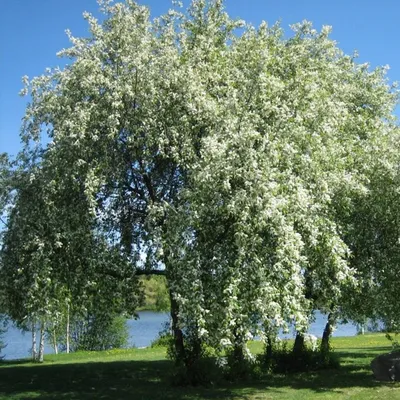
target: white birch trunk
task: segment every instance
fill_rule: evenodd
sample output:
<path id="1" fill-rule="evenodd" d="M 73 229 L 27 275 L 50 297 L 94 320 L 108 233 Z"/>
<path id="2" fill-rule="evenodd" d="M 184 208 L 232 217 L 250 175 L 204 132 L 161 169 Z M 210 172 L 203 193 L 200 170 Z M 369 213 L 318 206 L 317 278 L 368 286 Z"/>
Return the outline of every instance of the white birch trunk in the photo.
<path id="1" fill-rule="evenodd" d="M 36 334 L 36 329 L 35 322 L 32 322 L 31 328 L 32 336 L 32 360 L 35 361 L 37 360 L 37 351 Z"/>
<path id="2" fill-rule="evenodd" d="M 40 327 L 40 340 L 39 349 L 38 360 L 39 362 L 43 362 L 44 360 L 44 350 L 45 332 L 45 327 L 44 322 L 41 322 Z"/>
<path id="3" fill-rule="evenodd" d="M 67 315 L 66 332 L 66 353 L 69 353 L 70 351 L 70 325 L 69 304 L 67 304 Z"/>
<path id="4" fill-rule="evenodd" d="M 54 350 L 55 354 L 58 354 L 58 349 L 56 333 L 56 327 L 57 326 L 53 325 L 53 330 L 52 334 Z"/>

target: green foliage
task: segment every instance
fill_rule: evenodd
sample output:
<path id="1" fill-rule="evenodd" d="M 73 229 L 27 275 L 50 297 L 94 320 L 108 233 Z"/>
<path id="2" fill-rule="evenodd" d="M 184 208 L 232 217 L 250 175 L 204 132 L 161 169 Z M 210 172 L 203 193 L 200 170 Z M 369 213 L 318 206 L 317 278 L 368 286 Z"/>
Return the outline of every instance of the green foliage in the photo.
<path id="1" fill-rule="evenodd" d="M 385 335 L 386 338 L 390 341 L 392 349 L 392 351 L 399 351 L 400 349 L 400 343 L 399 336 L 398 338 L 399 333 L 392 333 L 392 334 L 387 332 Z"/>
<path id="2" fill-rule="evenodd" d="M 144 303 L 138 310 L 170 311 L 170 298 L 167 286 L 166 276 L 148 275 L 150 276 L 144 276 L 139 279 L 142 285 L 144 293 Z"/>
<path id="3" fill-rule="evenodd" d="M 164 347 L 168 348 L 172 345 L 173 339 L 173 337 L 171 333 L 167 333 L 165 334 L 159 335 L 156 339 L 152 341 L 151 346 L 152 347 Z"/>
<path id="4" fill-rule="evenodd" d="M 265 353 L 259 357 L 259 360 L 264 369 L 273 373 L 281 373 L 310 372 L 325 369 L 339 368 L 340 365 L 338 357 L 333 353 L 333 349 L 330 347 L 328 351 L 313 351 L 310 349 L 305 347 L 300 353 L 294 353 L 290 341 L 284 340 L 275 345 L 270 355 Z"/>
<path id="5" fill-rule="evenodd" d="M 104 314 L 89 314 L 84 320 L 82 319 L 77 320 L 72 324 L 71 331 L 71 351 L 97 351 L 122 348 L 127 346 L 129 337 L 129 333 L 126 320 L 123 316 Z"/>
<path id="6" fill-rule="evenodd" d="M 159 333 L 158 337 L 151 343 L 151 347 L 165 347 L 169 348 L 169 347 L 173 346 L 173 336 L 171 332 L 171 325 L 169 321 L 165 323 L 163 328 Z"/>
<path id="7" fill-rule="evenodd" d="M 261 365 L 258 359 L 254 357 L 244 357 L 239 359 L 235 356 L 233 352 L 229 352 L 225 363 L 222 363 L 224 376 L 227 380 L 234 382 L 239 381 L 245 381 L 251 379 L 253 380 L 258 379 L 262 376 L 262 370 Z"/>

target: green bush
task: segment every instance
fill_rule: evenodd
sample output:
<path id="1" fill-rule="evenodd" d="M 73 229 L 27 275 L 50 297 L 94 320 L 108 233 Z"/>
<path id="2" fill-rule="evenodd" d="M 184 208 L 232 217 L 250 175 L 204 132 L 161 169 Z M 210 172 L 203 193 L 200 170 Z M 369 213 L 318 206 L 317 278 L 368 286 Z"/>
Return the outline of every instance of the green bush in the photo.
<path id="1" fill-rule="evenodd" d="M 169 333 L 161 335 L 159 335 L 153 342 L 152 340 L 151 346 L 152 348 L 157 347 L 169 347 L 173 341 L 173 336 Z"/>
<path id="2" fill-rule="evenodd" d="M 339 366 L 339 361 L 331 349 L 327 352 L 316 351 L 306 348 L 302 351 L 298 353 L 293 352 L 287 341 L 283 341 L 279 344 L 274 346 L 271 355 L 263 354 L 259 356 L 259 360 L 264 369 L 272 373 L 289 373 L 314 371 L 323 369 L 338 368 Z"/>
<path id="3" fill-rule="evenodd" d="M 393 334 L 387 333 L 386 332 L 385 336 L 391 343 L 392 351 L 399 351 L 400 349 L 400 344 L 398 336 L 398 334 L 397 332 Z"/>
<path id="4" fill-rule="evenodd" d="M 72 326 L 71 333 L 71 351 L 96 351 L 107 350 L 115 348 L 122 348 L 128 346 L 129 333 L 126 321 L 126 318 L 116 315 L 99 314 L 95 315 L 89 315 L 84 319 L 77 320 Z"/>
<path id="5" fill-rule="evenodd" d="M 170 348 L 168 347 L 173 346 L 173 336 L 171 332 L 170 322 L 168 321 L 164 323 L 163 328 L 159 333 L 157 338 L 151 342 L 151 347 L 165 347 Z"/>

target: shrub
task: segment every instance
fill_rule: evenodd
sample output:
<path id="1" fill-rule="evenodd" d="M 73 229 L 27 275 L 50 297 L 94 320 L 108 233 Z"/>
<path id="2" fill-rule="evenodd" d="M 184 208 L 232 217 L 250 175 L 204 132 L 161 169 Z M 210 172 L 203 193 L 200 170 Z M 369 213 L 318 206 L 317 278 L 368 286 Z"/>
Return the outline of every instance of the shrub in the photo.
<path id="1" fill-rule="evenodd" d="M 160 335 L 151 343 L 151 347 L 170 347 L 173 341 L 173 337 L 171 333 L 167 333 Z"/>
<path id="2" fill-rule="evenodd" d="M 314 351 L 310 348 L 306 348 L 302 351 L 298 353 L 294 353 L 289 345 L 288 341 L 283 341 L 274 347 L 272 353 L 268 356 L 264 353 L 259 358 L 260 362 L 268 372 L 275 373 L 289 373 L 314 371 L 323 369 L 338 368 L 339 364 L 338 358 L 333 353 L 331 347 L 328 352 Z"/>
<path id="3" fill-rule="evenodd" d="M 393 334 L 387 333 L 386 332 L 386 337 L 391 343 L 392 351 L 399 351 L 400 349 L 400 345 L 398 337 L 398 333 L 397 332 Z"/>
<path id="4" fill-rule="evenodd" d="M 83 319 L 76 320 L 71 326 L 71 339 L 70 347 L 71 351 L 96 351 L 107 350 L 115 348 L 122 348 L 128 346 L 129 333 L 126 321 L 126 318 L 117 315 L 99 314 L 92 314 Z M 61 345 L 65 348 L 65 343 Z"/>
<path id="5" fill-rule="evenodd" d="M 152 341 L 151 346 L 152 347 L 166 347 L 168 348 L 173 345 L 173 336 L 171 332 L 170 323 L 169 321 L 168 321 L 164 323 L 163 329 L 159 332 L 158 337 L 154 340 Z"/>

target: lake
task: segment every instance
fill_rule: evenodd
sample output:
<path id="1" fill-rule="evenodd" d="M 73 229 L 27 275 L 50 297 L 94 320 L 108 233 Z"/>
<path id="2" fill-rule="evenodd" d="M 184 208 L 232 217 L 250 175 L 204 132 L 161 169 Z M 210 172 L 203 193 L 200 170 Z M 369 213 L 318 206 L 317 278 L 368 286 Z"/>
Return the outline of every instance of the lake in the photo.
<path id="1" fill-rule="evenodd" d="M 139 319 L 135 320 L 131 319 L 127 321 L 130 335 L 129 344 L 130 347 L 148 347 L 169 320 L 169 314 L 149 311 L 138 311 Z M 5 359 L 15 359 L 30 357 L 31 341 L 31 336 L 30 332 L 24 333 L 13 327 L 9 327 L 5 335 L 3 340 L 8 346 L 2 350 L 1 356 L 5 355 Z M 317 312 L 315 321 L 310 325 L 309 333 L 321 338 L 326 322 L 326 315 Z M 338 324 L 332 336 L 352 336 L 357 334 L 357 327 L 351 323 L 345 324 Z M 55 352 L 50 345 L 46 344 L 45 349 L 45 353 L 49 354 Z M 288 337 L 293 337 L 294 333 L 283 336 Z"/>

